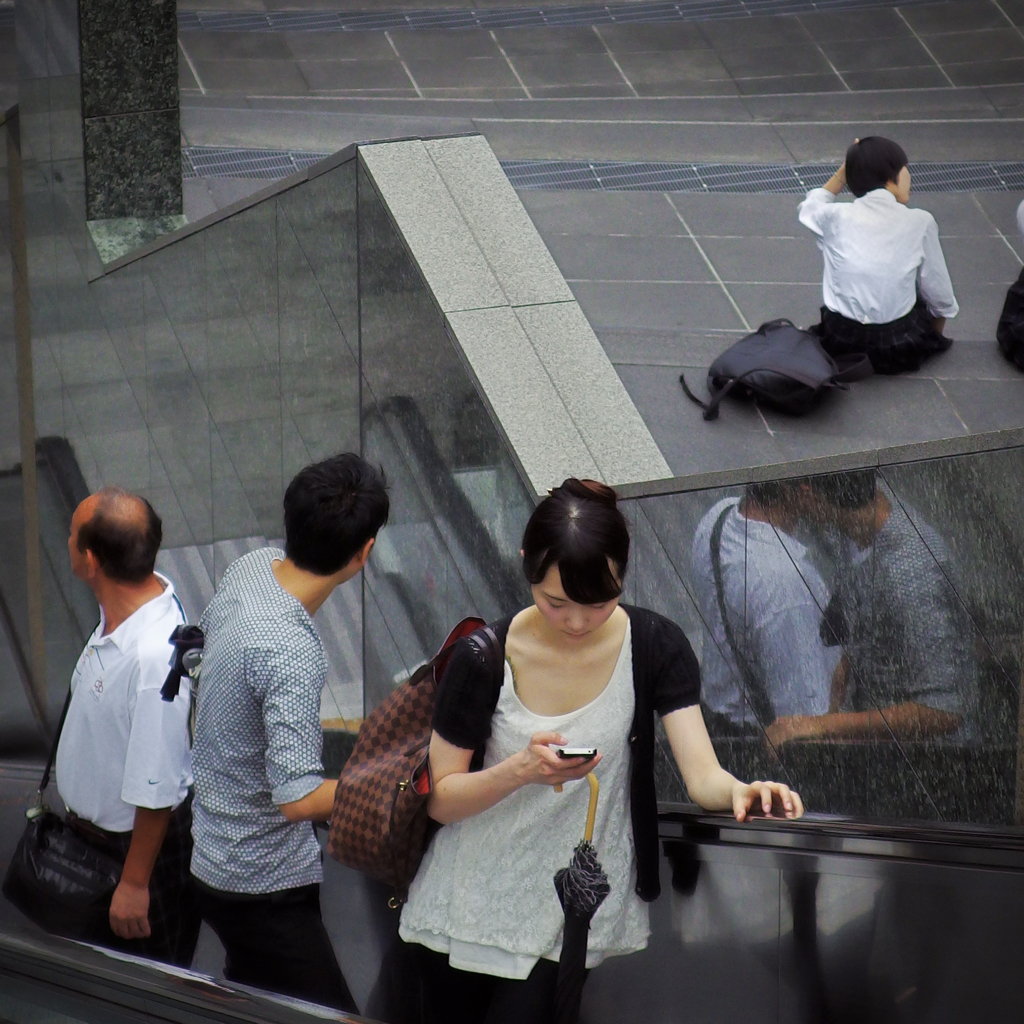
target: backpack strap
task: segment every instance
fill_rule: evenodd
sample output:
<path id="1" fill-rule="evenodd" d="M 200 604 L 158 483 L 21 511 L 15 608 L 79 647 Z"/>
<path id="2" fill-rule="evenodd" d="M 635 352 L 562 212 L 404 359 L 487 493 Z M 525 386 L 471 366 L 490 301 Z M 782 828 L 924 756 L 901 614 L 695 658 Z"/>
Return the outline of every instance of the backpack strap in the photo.
<path id="1" fill-rule="evenodd" d="M 721 561 L 721 538 L 725 521 L 731 511 L 738 506 L 728 505 L 719 516 L 712 530 L 710 538 L 710 553 L 716 588 L 718 606 L 726 637 L 737 663 L 742 680 L 746 687 L 751 705 L 758 719 L 764 726 L 775 720 L 775 713 L 763 683 L 754 671 L 737 643 L 730 623 L 724 595 L 724 588 Z"/>
<path id="2" fill-rule="evenodd" d="M 837 372 L 832 376 L 835 383 L 842 384 L 851 383 L 865 379 L 874 374 L 874 369 L 867 354 L 862 353 L 842 356 L 834 359 L 837 366 Z"/>
<path id="3" fill-rule="evenodd" d="M 735 385 L 741 381 L 745 375 L 729 379 L 722 389 L 712 394 L 710 401 L 706 403 L 702 401 L 690 390 L 685 379 L 685 374 L 681 372 L 679 380 L 686 395 L 704 410 L 703 419 L 709 421 L 717 419 L 719 414 L 719 406 Z"/>

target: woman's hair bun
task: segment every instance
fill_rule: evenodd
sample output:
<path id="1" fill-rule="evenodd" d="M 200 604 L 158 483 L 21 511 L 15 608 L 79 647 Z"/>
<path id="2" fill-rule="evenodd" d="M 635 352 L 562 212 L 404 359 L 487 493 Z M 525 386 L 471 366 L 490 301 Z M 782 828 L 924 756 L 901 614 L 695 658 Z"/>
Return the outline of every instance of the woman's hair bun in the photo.
<path id="1" fill-rule="evenodd" d="M 617 506 L 617 495 L 613 488 L 601 482 L 590 479 L 567 478 L 560 487 L 554 489 L 550 492 L 553 496 L 560 492 L 564 492 L 574 497 L 585 500 L 598 501 L 613 507 Z"/>

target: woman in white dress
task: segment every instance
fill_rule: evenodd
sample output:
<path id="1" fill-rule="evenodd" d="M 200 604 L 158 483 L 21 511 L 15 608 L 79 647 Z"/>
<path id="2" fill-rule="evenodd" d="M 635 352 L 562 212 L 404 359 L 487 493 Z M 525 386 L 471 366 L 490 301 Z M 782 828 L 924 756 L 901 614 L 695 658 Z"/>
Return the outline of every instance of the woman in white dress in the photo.
<path id="1" fill-rule="evenodd" d="M 654 715 L 659 713 L 691 798 L 708 810 L 731 810 L 740 822 L 754 811 L 794 818 L 804 813 L 799 795 L 778 782 L 741 783 L 718 764 L 699 709 L 699 666 L 680 627 L 654 612 L 619 604 L 629 553 L 629 534 L 613 490 L 597 482 L 569 479 L 536 507 L 523 536 L 523 566 L 535 603 L 493 626 L 505 648 L 504 677 L 497 688 L 480 651 L 468 640 L 457 643 L 439 690 L 429 756 L 434 786 L 428 811 L 441 825 L 426 854 L 402 913 L 400 935 L 413 946 L 420 967 L 427 1024 L 542 1023 L 551 1018 L 564 919 L 552 876 L 568 862 L 582 834 L 590 790 L 581 780 L 593 770 L 601 786 L 593 841 L 612 888 L 592 921 L 586 966 L 646 947 L 649 932 L 647 903 L 659 895 Z M 593 759 L 558 757 L 562 746 L 598 748 Z"/>

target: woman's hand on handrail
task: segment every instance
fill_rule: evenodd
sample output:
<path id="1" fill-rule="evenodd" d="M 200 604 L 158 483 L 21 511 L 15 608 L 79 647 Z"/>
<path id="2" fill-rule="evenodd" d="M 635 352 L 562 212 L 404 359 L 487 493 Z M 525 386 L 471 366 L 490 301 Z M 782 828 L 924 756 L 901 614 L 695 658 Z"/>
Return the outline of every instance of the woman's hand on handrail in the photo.
<path id="1" fill-rule="evenodd" d="M 585 777 L 601 761 L 601 754 L 590 760 L 580 758 L 560 759 L 550 745 L 566 745 L 566 737 L 554 732 L 542 732 L 533 735 L 527 747 L 492 767 L 476 772 L 469 772 L 473 751 L 458 747 L 445 740 L 435 732 L 430 743 L 430 761 L 433 790 L 428 803 L 428 812 L 433 819 L 443 824 L 450 824 L 483 812 L 523 786 L 533 784 L 556 786 Z"/>
<path id="2" fill-rule="evenodd" d="M 748 784 L 737 781 L 733 787 L 732 800 L 732 809 L 737 821 L 743 821 L 759 814 L 792 819 L 801 817 L 804 812 L 802 801 L 798 793 L 782 783 L 756 781 Z"/>

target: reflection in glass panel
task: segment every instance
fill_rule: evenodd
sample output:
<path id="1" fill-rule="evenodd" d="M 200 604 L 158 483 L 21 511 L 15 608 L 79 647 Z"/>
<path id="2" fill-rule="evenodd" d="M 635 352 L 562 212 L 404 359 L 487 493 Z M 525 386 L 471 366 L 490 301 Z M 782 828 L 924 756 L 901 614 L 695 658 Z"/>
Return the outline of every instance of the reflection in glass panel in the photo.
<path id="1" fill-rule="evenodd" d="M 428 290 L 363 169 L 359 169 L 360 335 L 363 378 L 363 450 L 366 458 L 383 463 L 391 482 L 392 513 L 366 572 L 366 684 L 368 709 L 410 671 L 432 655 L 457 620 L 474 613 L 490 620 L 520 608 L 528 598 L 518 565 L 519 540 L 531 507 L 530 499 L 472 382 Z"/>

